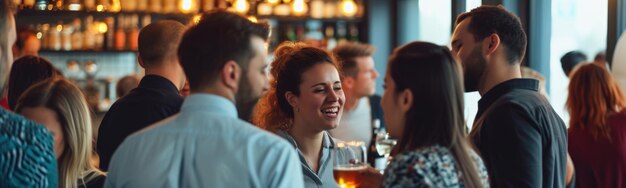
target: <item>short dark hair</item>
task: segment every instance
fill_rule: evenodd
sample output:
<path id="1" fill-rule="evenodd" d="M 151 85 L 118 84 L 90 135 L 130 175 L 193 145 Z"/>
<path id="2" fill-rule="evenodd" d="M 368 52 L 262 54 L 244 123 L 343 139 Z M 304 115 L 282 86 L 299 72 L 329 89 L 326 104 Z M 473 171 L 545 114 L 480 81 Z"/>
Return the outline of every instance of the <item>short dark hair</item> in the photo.
<path id="1" fill-rule="evenodd" d="M 36 31 L 27 27 L 22 27 L 17 29 L 17 38 L 14 45 L 16 47 L 20 50 L 22 50 L 24 47 L 27 40 L 31 37 L 36 37 L 37 36 Z"/>
<path id="2" fill-rule="evenodd" d="M 219 9 L 203 14 L 199 22 L 186 31 L 181 41 L 178 52 L 180 62 L 187 77 L 192 90 L 205 87 L 215 82 L 219 75 L 219 70 L 230 60 L 235 60 L 245 72 L 252 57 L 256 55 L 252 46 L 251 39 L 253 35 L 261 38 L 267 40 L 269 33 L 269 26 L 266 22 L 255 23 L 249 20 L 245 17 L 239 14 Z"/>
<path id="3" fill-rule="evenodd" d="M 356 63 L 355 58 L 361 57 L 372 56 L 376 50 L 374 46 L 367 44 L 358 43 L 354 42 L 345 42 L 340 44 L 335 48 L 332 51 L 341 63 L 343 72 L 347 76 L 354 77 L 359 71 L 358 67 Z"/>
<path id="4" fill-rule="evenodd" d="M 561 66 L 566 76 L 569 76 L 572 70 L 579 64 L 587 61 L 587 56 L 581 52 L 579 51 L 570 51 L 561 57 L 560 62 L 561 62 Z"/>
<path id="5" fill-rule="evenodd" d="M 172 56 L 176 57 L 176 50 L 180 41 L 185 28 L 182 24 L 176 21 L 169 20 L 165 20 L 150 24 L 143 28 L 141 30 L 138 37 L 138 51 L 143 63 L 146 68 L 157 65 L 167 57 Z"/>
<path id="6" fill-rule="evenodd" d="M 467 12 L 463 13 L 458 16 L 455 23 L 457 25 L 464 20 L 468 18 L 472 18 L 468 27 L 468 31 L 473 34 L 475 40 L 478 41 L 482 40 L 494 33 L 495 33 L 499 36 L 502 43 L 505 47 L 507 56 L 507 61 L 511 63 L 522 59 L 525 54 L 527 42 L 527 36 L 518 17 L 514 14 L 506 10 L 501 6 L 496 6 L 484 5 Z"/>
<path id="7" fill-rule="evenodd" d="M 30 55 L 27 55 L 16 60 L 13 64 L 10 72 L 8 86 L 8 97 L 7 97 L 10 109 L 14 110 L 18 100 L 21 95 L 31 86 L 39 82 L 52 78 L 56 77 L 56 71 L 52 64 L 47 60 L 43 58 Z"/>

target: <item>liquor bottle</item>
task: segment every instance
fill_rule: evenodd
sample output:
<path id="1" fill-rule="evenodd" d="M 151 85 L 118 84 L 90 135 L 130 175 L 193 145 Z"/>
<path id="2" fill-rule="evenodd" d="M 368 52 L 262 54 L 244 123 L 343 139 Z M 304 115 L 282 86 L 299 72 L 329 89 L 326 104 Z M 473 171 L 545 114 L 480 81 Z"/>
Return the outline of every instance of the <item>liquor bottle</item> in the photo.
<path id="1" fill-rule="evenodd" d="M 325 33 L 326 47 L 327 50 L 331 50 L 335 48 L 337 44 L 337 42 L 334 35 L 334 28 L 332 25 L 328 25 L 325 29 Z"/>
<path id="2" fill-rule="evenodd" d="M 117 25 L 115 33 L 115 40 L 114 49 L 117 50 L 124 50 L 126 46 L 126 34 L 125 29 L 126 19 L 124 16 L 120 15 L 117 20 Z"/>
<path id="3" fill-rule="evenodd" d="M 85 19 L 85 30 L 83 33 L 83 49 L 90 50 L 91 50 L 95 48 L 95 32 L 96 32 L 93 25 L 93 17 L 91 16 L 87 16 Z"/>
<path id="4" fill-rule="evenodd" d="M 73 20 L 72 27 L 74 28 L 74 32 L 71 35 L 71 45 L 73 50 L 82 50 L 83 48 L 83 37 L 81 23 L 80 19 L 77 18 Z"/>
<path id="5" fill-rule="evenodd" d="M 94 11 L 96 8 L 96 1 L 94 0 L 83 0 L 82 7 L 83 5 L 84 10 L 89 11 Z"/>
<path id="6" fill-rule="evenodd" d="M 160 13 L 162 9 L 162 7 L 163 5 L 161 0 L 149 0 L 149 12 Z"/>
<path id="7" fill-rule="evenodd" d="M 370 149 L 368 153 L 368 163 L 373 167 L 378 170 L 384 170 L 385 166 L 386 166 L 387 160 L 385 156 L 380 154 L 379 149 L 376 144 L 377 140 L 380 136 L 385 134 L 385 133 L 384 129 L 380 127 L 380 119 L 377 118 L 372 121 L 373 133 L 370 145 Z"/>
<path id="8" fill-rule="evenodd" d="M 48 2 L 47 0 L 37 0 L 35 4 L 35 6 L 34 4 L 36 10 L 47 10 Z"/>
<path id="9" fill-rule="evenodd" d="M 359 31 L 357 25 L 353 23 L 354 24 L 351 24 L 349 28 L 350 38 L 351 41 L 359 41 Z"/>
<path id="10" fill-rule="evenodd" d="M 138 37 L 139 33 L 138 24 L 138 15 L 132 15 L 130 19 L 128 24 L 127 43 L 128 43 L 127 48 L 130 50 L 137 50 L 138 48 Z"/>
<path id="11" fill-rule="evenodd" d="M 210 10 L 214 9 L 215 5 L 215 0 L 203 0 L 202 3 L 202 8 L 203 6 L 202 10 L 206 12 L 210 11 Z"/>

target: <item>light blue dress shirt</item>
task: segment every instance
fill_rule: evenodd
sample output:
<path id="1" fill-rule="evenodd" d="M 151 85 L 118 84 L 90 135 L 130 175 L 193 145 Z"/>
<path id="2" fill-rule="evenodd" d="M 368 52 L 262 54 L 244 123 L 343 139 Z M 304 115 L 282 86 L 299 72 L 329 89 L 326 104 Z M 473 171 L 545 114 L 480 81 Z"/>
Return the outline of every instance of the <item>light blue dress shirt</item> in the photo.
<path id="1" fill-rule="evenodd" d="M 168 118 L 134 134 L 127 138 L 113 155 L 105 187 L 215 187 L 277 187 L 294 188 L 303 187 L 303 178 L 298 156 L 292 146 L 282 138 L 260 129 L 238 118 L 236 109 L 233 103 L 225 98 L 216 95 L 204 94 L 194 94 L 187 97 L 182 106 L 180 113 Z"/>

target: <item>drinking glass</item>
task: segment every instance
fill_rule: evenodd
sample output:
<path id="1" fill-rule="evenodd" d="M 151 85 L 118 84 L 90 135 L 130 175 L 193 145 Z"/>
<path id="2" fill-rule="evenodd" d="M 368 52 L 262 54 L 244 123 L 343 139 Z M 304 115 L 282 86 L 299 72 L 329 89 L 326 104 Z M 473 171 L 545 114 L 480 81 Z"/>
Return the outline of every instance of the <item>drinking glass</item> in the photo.
<path id="1" fill-rule="evenodd" d="M 367 151 L 364 143 L 360 141 L 351 141 L 347 142 L 336 142 L 333 151 L 333 157 L 334 161 L 333 164 L 334 173 L 334 177 L 339 187 L 346 188 L 354 188 L 359 185 L 358 176 L 362 171 L 366 170 L 367 166 L 366 157 Z"/>

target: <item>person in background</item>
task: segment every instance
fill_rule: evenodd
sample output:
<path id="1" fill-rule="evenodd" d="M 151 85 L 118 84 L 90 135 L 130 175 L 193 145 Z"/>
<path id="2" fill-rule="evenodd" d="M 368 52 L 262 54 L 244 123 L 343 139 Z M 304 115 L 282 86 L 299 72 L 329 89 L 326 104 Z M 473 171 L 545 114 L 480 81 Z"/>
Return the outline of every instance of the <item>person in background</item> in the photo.
<path id="1" fill-rule="evenodd" d="M 53 137 L 46 128 L 38 124 L 28 120 L 19 115 L 14 114 L 0 108 L 0 187 L 7 188 L 38 187 L 58 188 L 57 162 L 55 158 Z M 13 16 L 14 6 L 10 0 L 2 0 L 0 3 L 0 91 L 4 89 L 4 85 L 8 77 L 8 72 L 10 65 L 13 61 L 13 57 L 11 49 L 16 39 L 15 26 L 15 20 Z"/>
<path id="2" fill-rule="evenodd" d="M 384 130 L 383 116 L 383 112 L 380 106 L 380 96 L 375 95 L 375 81 L 379 75 L 374 66 L 374 62 L 372 56 L 376 50 L 372 45 L 350 42 L 343 42 L 332 51 L 337 57 L 340 62 L 341 68 L 344 74 L 342 81 L 342 85 L 345 95 L 345 104 L 343 113 L 340 123 L 336 128 L 329 131 L 332 136 L 338 139 L 348 141 L 361 141 L 370 146 L 375 140 L 373 136 L 375 131 Z M 381 122 L 380 127 L 375 128 L 373 124 L 376 119 Z M 374 150 L 369 150 L 368 159 L 373 159 L 373 152 L 377 152 Z M 372 166 L 376 166 L 374 162 L 370 161 Z"/>
<path id="3" fill-rule="evenodd" d="M 333 138 L 326 132 L 337 127 L 341 118 L 345 98 L 340 77 L 339 66 L 333 56 L 324 50 L 301 43 L 293 43 L 287 42 L 280 45 L 275 52 L 275 58 L 272 64 L 270 90 L 261 98 L 253 119 L 253 124 L 275 133 L 290 142 L 294 151 L 298 151 L 304 177 L 305 187 L 337 187 L 333 174 L 333 163 L 331 151 L 334 146 Z"/>
<path id="4" fill-rule="evenodd" d="M 130 93 L 131 90 L 136 88 L 139 84 L 140 80 L 139 79 L 136 75 L 128 75 L 119 79 L 116 85 L 116 94 L 118 99 L 123 97 L 129 93 Z"/>
<path id="5" fill-rule="evenodd" d="M 382 183 L 382 187 L 489 187 L 487 172 L 482 160 L 472 148 L 471 143 L 466 140 L 465 125 L 463 114 L 463 86 L 461 82 L 461 67 L 455 62 L 448 48 L 425 42 L 412 42 L 395 50 L 390 58 L 385 78 L 384 91 L 381 104 L 386 113 L 384 118 L 387 123 L 387 129 L 391 137 L 399 139 L 399 143 L 394 148 L 394 159 L 386 169 Z M 371 170 L 361 175 L 366 184 L 381 185 L 381 175 Z"/>
<path id="6" fill-rule="evenodd" d="M 566 105 L 570 115 L 570 124 L 568 138 L 568 148 L 576 170 L 576 187 L 592 187 L 596 188 L 625 187 L 626 183 L 626 148 L 626 101 L 622 90 L 617 82 L 603 65 L 593 63 L 580 66 L 570 77 L 569 92 Z"/>
<path id="7" fill-rule="evenodd" d="M 482 98 L 478 103 L 478 110 L 470 135 L 471 139 L 481 155 L 489 172 L 491 186 L 498 187 L 566 187 L 567 145 L 567 130 L 563 121 L 554 110 L 546 98 L 538 92 L 538 80 L 521 78 L 520 65 L 526 50 L 526 36 L 518 17 L 501 6 L 492 6 L 484 5 L 459 15 L 456 20 L 456 26 L 452 38 L 452 51 L 463 67 L 465 92 L 478 91 Z"/>
<path id="8" fill-rule="evenodd" d="M 268 87 L 266 71 L 267 63 L 266 41 L 269 35 L 269 26 L 265 23 L 254 23 L 242 15 L 218 9 L 202 15 L 199 22 L 188 29 L 181 40 L 178 52 L 180 62 L 187 76 L 192 94 L 187 97 L 178 114 L 154 124 L 128 137 L 119 147 L 112 158 L 105 187 L 253 187 L 298 188 L 303 186 L 303 179 L 296 152 L 282 139 L 258 128 L 239 118 L 235 106 L 237 93 L 245 91 L 247 96 L 255 98 L 260 96 Z M 243 79 L 247 79 L 250 85 L 242 85 Z"/>
<path id="9" fill-rule="evenodd" d="M 55 78 L 57 74 L 53 65 L 47 60 L 43 58 L 30 55 L 28 55 L 18 59 L 13 63 L 9 77 L 8 88 L 8 95 L 7 97 L 9 106 L 11 110 L 15 110 L 16 105 L 17 101 L 21 94 L 31 86 L 39 82 L 43 81 L 47 79 Z"/>
<path id="10" fill-rule="evenodd" d="M 50 79 L 33 86 L 24 92 L 24 94 L 18 100 L 15 112 L 23 115 L 27 118 L 42 124 L 52 132 L 54 136 L 54 150 L 58 162 L 59 182 L 59 187 L 103 187 L 105 174 L 95 167 L 91 162 L 93 137 L 90 112 L 85 99 L 80 89 L 67 80 L 61 79 Z"/>
<path id="11" fill-rule="evenodd" d="M 17 39 L 14 44 L 12 48 L 12 52 L 15 59 L 22 57 L 27 55 L 38 56 L 38 53 L 41 46 L 41 42 L 40 41 L 37 37 L 36 35 L 36 31 L 33 30 L 28 28 L 19 28 L 17 31 Z"/>
<path id="12" fill-rule="evenodd" d="M 164 119 L 180 111 L 183 99 L 179 92 L 186 80 L 185 75 L 177 57 L 176 51 L 185 28 L 181 23 L 174 21 L 161 21 L 152 23 L 141 29 L 139 36 L 138 59 L 140 64 L 145 70 L 145 75 L 140 81 L 138 86 L 125 96 L 114 103 L 104 117 L 100 125 L 98 133 L 97 150 L 100 155 L 100 168 L 106 171 L 108 169 L 111 158 L 113 154 L 126 137 L 156 122 Z"/>
<path id="13" fill-rule="evenodd" d="M 561 57 L 560 62 L 561 62 L 561 66 L 565 74 L 565 75 L 569 77 L 573 70 L 575 70 L 579 65 L 584 63 L 587 62 L 587 56 L 581 52 L 579 51 L 570 51 Z"/>

